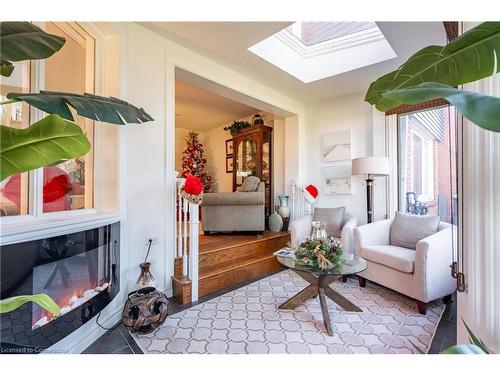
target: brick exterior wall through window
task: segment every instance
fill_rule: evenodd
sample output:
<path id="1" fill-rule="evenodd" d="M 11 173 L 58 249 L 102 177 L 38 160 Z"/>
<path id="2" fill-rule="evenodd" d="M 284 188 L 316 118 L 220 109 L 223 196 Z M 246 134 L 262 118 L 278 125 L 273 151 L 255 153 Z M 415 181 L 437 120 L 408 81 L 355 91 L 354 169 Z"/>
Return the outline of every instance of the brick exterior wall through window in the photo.
<path id="1" fill-rule="evenodd" d="M 416 155 L 420 155 L 424 151 L 415 150 L 415 133 L 418 137 L 422 134 L 417 131 L 416 126 L 417 120 L 411 115 L 400 116 L 400 126 L 406 126 L 406 150 L 399 149 L 400 155 L 403 151 L 406 156 L 406 162 L 404 188 L 406 190 L 399 193 L 406 195 L 407 192 L 414 192 L 418 194 L 418 199 L 424 203 L 428 208 L 429 214 L 441 216 L 442 220 L 447 222 L 451 222 L 452 209 L 453 204 L 452 193 L 456 195 L 456 149 L 455 145 L 456 129 L 455 130 L 456 117 L 455 110 L 451 107 L 446 107 L 444 118 L 444 139 L 442 142 L 431 135 L 421 144 L 423 149 L 431 141 L 432 159 L 432 169 L 431 174 L 427 174 L 427 178 L 432 178 L 432 196 L 428 197 L 420 191 L 413 191 L 418 189 L 414 184 L 417 179 L 421 179 L 423 184 L 426 179 L 423 173 L 429 173 L 428 165 L 415 166 L 415 162 L 421 164 L 421 160 L 417 160 Z M 451 139 L 451 166 L 450 163 L 450 137 Z M 421 176 L 414 176 L 420 170 L 422 174 Z M 423 188 L 424 192 L 428 189 Z M 400 171 L 402 174 L 403 167 Z"/>

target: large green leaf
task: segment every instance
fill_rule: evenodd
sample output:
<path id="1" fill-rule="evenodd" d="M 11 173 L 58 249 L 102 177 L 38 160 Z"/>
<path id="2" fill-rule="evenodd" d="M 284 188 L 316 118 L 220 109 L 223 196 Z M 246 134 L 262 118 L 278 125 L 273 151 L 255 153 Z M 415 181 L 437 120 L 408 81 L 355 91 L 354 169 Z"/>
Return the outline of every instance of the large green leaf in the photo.
<path id="1" fill-rule="evenodd" d="M 496 132 L 500 132 L 500 98 L 467 91 L 460 90 L 444 84 L 436 83 L 424 83 L 416 86 L 387 92 L 383 94 L 383 97 L 396 102 L 410 104 L 415 104 L 434 99 L 441 98 L 445 99 L 467 118 L 482 128 Z"/>
<path id="2" fill-rule="evenodd" d="M 74 158 L 84 155 L 90 150 L 90 144 L 86 136 L 82 131 L 79 126 L 56 115 L 50 115 L 25 129 L 17 129 L 0 125 L 0 181 L 16 173 L 23 172 L 46 166 L 53 165 Z"/>
<path id="3" fill-rule="evenodd" d="M 65 42 L 65 38 L 47 33 L 38 27 L 28 22 L 1 22 L 0 27 L 0 47 L 1 75 L 8 76 L 12 73 L 13 67 L 10 62 L 48 58 L 56 52 L 61 49 Z M 12 69 L 9 69 L 9 64 Z"/>
<path id="4" fill-rule="evenodd" d="M 74 120 L 69 107 L 75 108 L 78 114 L 87 118 L 99 121 L 122 125 L 128 123 L 141 123 L 154 120 L 153 118 L 141 108 L 140 109 L 124 101 L 111 97 L 109 98 L 85 93 L 84 95 L 56 92 L 42 91 L 37 94 L 9 93 L 6 97 L 12 100 L 23 101 L 47 113 L 56 114 L 70 121 Z"/>
<path id="5" fill-rule="evenodd" d="M 476 346 L 486 354 L 490 354 L 491 352 L 486 346 L 482 340 L 476 337 L 474 333 L 472 331 L 468 326 L 463 318 L 462 317 L 462 321 L 468 333 L 470 342 Z"/>
<path id="6" fill-rule="evenodd" d="M 417 52 L 396 70 L 381 77 L 371 84 L 366 95 L 365 100 L 371 104 L 375 105 L 378 110 L 385 111 L 396 107 L 402 103 L 383 95 L 387 91 L 410 87 L 427 82 L 436 82 L 455 86 L 478 80 L 487 77 L 500 70 L 500 64 L 496 64 L 496 60 L 500 60 L 500 22 L 485 22 L 468 31 L 445 46 L 429 46 Z"/>
<path id="7" fill-rule="evenodd" d="M 22 305 L 29 302 L 33 302 L 37 304 L 42 308 L 50 312 L 56 316 L 60 315 L 60 311 L 59 307 L 53 300 L 53 299 L 46 294 L 37 294 L 35 295 L 23 295 L 12 297 L 6 299 L 0 300 L 0 313 L 7 313 L 17 309 Z"/>
<path id="8" fill-rule="evenodd" d="M 463 345 L 455 345 L 448 348 L 441 352 L 440 354 L 486 354 L 482 349 L 475 345 L 465 344 L 461 344 Z"/>

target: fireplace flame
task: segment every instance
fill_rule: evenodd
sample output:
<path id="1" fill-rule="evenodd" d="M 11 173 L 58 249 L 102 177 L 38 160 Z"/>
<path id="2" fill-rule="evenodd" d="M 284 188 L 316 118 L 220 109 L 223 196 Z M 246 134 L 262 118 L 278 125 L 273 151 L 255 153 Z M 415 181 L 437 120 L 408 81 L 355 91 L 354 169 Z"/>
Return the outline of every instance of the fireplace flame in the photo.
<path id="1" fill-rule="evenodd" d="M 60 316 L 64 315 L 88 301 L 107 289 L 109 285 L 106 281 L 101 286 L 97 286 L 93 288 L 86 290 L 79 289 L 79 290 L 72 292 L 68 296 L 60 298 L 56 301 L 60 308 Z M 39 328 L 53 320 L 58 319 L 55 315 L 45 310 L 42 310 L 42 314 L 40 318 L 35 321 L 36 317 L 33 315 L 32 329 L 36 329 Z"/>

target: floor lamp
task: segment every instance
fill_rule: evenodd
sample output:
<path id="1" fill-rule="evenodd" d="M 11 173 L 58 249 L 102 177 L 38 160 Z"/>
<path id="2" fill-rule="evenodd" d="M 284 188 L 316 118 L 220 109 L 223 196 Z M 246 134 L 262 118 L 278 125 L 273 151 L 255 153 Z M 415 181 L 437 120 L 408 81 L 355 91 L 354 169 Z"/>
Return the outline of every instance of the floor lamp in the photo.
<path id="1" fill-rule="evenodd" d="M 366 176 L 367 198 L 367 222 L 369 223 L 373 222 L 374 215 L 373 204 L 373 189 L 374 177 L 379 176 L 388 176 L 390 171 L 389 164 L 389 159 L 386 157 L 372 156 L 370 157 L 366 157 L 354 159 L 352 161 L 352 175 L 361 175 Z"/>

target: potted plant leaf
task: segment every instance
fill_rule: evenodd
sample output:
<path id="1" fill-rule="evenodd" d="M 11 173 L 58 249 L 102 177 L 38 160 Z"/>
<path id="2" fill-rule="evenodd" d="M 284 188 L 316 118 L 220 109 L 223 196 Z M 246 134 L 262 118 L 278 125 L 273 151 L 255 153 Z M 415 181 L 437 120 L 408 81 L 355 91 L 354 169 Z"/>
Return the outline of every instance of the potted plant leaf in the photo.
<path id="1" fill-rule="evenodd" d="M 432 45 L 424 48 L 414 54 L 396 70 L 379 78 L 371 84 L 364 99 L 379 110 L 384 112 L 404 104 L 416 104 L 435 99 L 445 99 L 457 109 L 465 117 L 482 128 L 496 132 L 500 132 L 500 98 L 462 90 L 456 87 L 461 85 L 479 80 L 500 72 L 500 65 L 497 60 L 500 55 L 500 22 L 484 22 L 466 32 L 449 43 L 445 46 Z"/>

